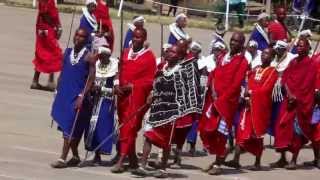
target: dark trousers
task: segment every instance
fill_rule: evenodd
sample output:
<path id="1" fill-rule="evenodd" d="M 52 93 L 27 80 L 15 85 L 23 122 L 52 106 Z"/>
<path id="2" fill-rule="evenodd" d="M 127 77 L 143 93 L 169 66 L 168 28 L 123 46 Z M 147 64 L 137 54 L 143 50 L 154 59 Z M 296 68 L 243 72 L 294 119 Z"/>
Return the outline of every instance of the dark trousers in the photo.
<path id="1" fill-rule="evenodd" d="M 245 4 L 246 3 L 240 3 L 236 4 L 230 4 L 229 7 L 229 13 L 230 13 L 234 11 L 238 14 L 244 14 Z M 240 27 L 243 27 L 244 24 L 243 15 L 238 15 L 238 18 Z M 218 21 L 217 24 L 223 23 L 222 22 L 223 15 L 222 15 L 218 17 Z M 224 6 L 221 10 L 221 12 L 225 12 L 226 11 L 226 7 Z"/>
<path id="2" fill-rule="evenodd" d="M 177 7 L 172 7 L 174 6 L 178 6 L 178 0 L 171 0 L 170 3 L 172 5 L 174 5 L 169 7 L 168 16 L 170 15 L 171 11 L 173 11 L 173 16 L 176 16 Z"/>

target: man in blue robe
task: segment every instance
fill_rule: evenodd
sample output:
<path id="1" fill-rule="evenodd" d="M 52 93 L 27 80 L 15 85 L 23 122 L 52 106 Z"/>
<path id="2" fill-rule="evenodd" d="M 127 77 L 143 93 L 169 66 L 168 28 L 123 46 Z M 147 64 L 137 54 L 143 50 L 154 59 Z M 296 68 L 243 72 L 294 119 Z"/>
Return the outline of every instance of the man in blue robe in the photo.
<path id="1" fill-rule="evenodd" d="M 216 28 L 213 34 L 213 38 L 210 44 L 209 54 L 213 54 L 212 52 L 215 44 L 219 42 L 223 44 L 225 47 L 226 45 L 226 44 L 224 40 L 224 36 L 226 32 L 225 26 L 221 24 L 218 24 L 216 27 Z"/>
<path id="2" fill-rule="evenodd" d="M 78 152 L 78 146 L 83 133 L 88 125 L 90 117 L 90 106 L 87 102 L 86 95 L 94 81 L 94 65 L 88 57 L 93 57 L 93 55 L 88 56 L 89 51 L 85 45 L 89 35 L 85 29 L 79 28 L 76 32 L 73 40 L 74 44 L 74 48 L 66 48 L 63 61 L 63 67 L 59 79 L 57 89 L 57 93 L 54 101 L 52 107 L 51 115 L 53 119 L 57 124 L 59 129 L 63 134 L 63 146 L 60 158 L 55 162 L 51 164 L 51 167 L 56 168 L 63 168 L 77 166 L 80 162 L 80 158 Z M 70 148 L 71 148 L 73 156 L 69 161 L 66 161 Z"/>
<path id="3" fill-rule="evenodd" d="M 258 50 L 262 51 L 267 48 L 268 48 L 270 43 L 266 29 L 268 26 L 269 19 L 269 15 L 265 13 L 261 13 L 258 17 L 258 23 L 256 23 L 251 35 L 250 40 L 253 40 L 258 43 Z"/>
<path id="4" fill-rule="evenodd" d="M 181 39 L 185 40 L 189 40 L 190 38 L 188 34 L 183 30 L 187 25 L 187 16 L 184 14 L 182 13 L 176 16 L 176 21 L 170 25 L 169 26 L 170 33 L 168 41 L 168 44 L 175 45 L 177 41 L 181 40 Z"/>

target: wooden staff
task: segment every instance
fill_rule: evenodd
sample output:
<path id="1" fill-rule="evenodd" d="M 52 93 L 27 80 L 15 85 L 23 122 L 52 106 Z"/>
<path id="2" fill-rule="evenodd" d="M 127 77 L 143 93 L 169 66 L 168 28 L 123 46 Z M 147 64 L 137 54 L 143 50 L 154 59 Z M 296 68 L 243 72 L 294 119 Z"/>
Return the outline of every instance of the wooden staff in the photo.
<path id="1" fill-rule="evenodd" d="M 72 17 L 71 23 L 70 26 L 69 34 L 67 44 L 67 48 L 69 48 L 69 45 L 71 37 L 73 27 L 74 21 L 76 10 L 76 6 L 77 0 L 74 1 L 75 4 L 73 8 Z"/>
<path id="2" fill-rule="evenodd" d="M 163 25 L 161 21 L 161 13 L 162 9 L 161 8 L 163 7 L 159 6 L 159 20 L 161 33 L 160 46 L 160 58 L 164 57 L 163 56 Z"/>
<path id="3" fill-rule="evenodd" d="M 80 109 L 77 109 L 73 124 L 70 135 L 69 134 L 68 143 L 68 149 L 70 146 L 70 142 L 71 144 L 72 137 L 74 133 L 75 129 L 78 119 L 80 113 Z M 86 81 L 84 89 L 82 95 L 83 95 L 83 99 L 85 95 L 85 92 L 84 92 L 88 85 L 89 80 L 90 76 L 88 76 Z"/>

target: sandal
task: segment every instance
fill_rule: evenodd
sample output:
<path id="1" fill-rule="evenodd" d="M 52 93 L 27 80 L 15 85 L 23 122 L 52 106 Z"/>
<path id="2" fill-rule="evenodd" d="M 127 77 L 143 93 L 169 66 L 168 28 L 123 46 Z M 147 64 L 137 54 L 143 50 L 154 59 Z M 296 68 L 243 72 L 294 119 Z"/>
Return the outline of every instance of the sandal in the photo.
<path id="1" fill-rule="evenodd" d="M 287 164 L 288 166 L 288 162 L 284 160 L 280 160 L 278 161 L 270 164 L 271 169 L 272 168 L 284 168 Z"/>
<path id="2" fill-rule="evenodd" d="M 47 86 L 43 87 L 44 89 L 44 90 L 48 91 L 53 92 L 56 90 L 56 84 L 51 82 L 52 83 L 48 83 Z"/>
<path id="3" fill-rule="evenodd" d="M 162 169 L 159 170 L 154 173 L 153 172 L 153 177 L 158 178 L 168 178 L 168 174 L 167 171 L 166 171 Z"/>
<path id="4" fill-rule="evenodd" d="M 252 165 L 254 166 L 250 166 L 249 165 L 248 170 L 253 171 L 261 171 L 262 169 L 262 168 L 259 164 L 258 166 L 256 165 Z"/>
<path id="5" fill-rule="evenodd" d="M 317 160 L 312 160 L 314 161 L 308 161 L 303 163 L 304 166 L 309 166 L 307 167 L 314 166 L 316 167 L 318 162 Z"/>
<path id="6" fill-rule="evenodd" d="M 68 166 L 65 160 L 61 159 L 58 159 L 58 160 L 50 164 L 51 167 L 54 168 L 58 169 L 67 168 Z"/>
<path id="7" fill-rule="evenodd" d="M 30 89 L 39 90 L 45 90 L 45 87 L 40 84 L 37 82 L 32 82 L 31 87 L 30 85 Z"/>
<path id="8" fill-rule="evenodd" d="M 144 177 L 150 175 L 150 171 L 149 173 L 148 170 L 146 168 L 140 167 L 131 172 L 133 175 L 141 176 Z"/>
<path id="9" fill-rule="evenodd" d="M 290 170 L 296 170 L 297 168 L 297 164 L 294 163 L 290 163 L 285 166 L 284 167 L 285 169 Z"/>
<path id="10" fill-rule="evenodd" d="M 226 166 L 231 167 L 236 169 L 240 169 L 241 167 L 241 165 L 239 164 L 240 163 L 233 160 L 230 161 L 228 161 L 223 164 Z"/>
<path id="11" fill-rule="evenodd" d="M 79 165 L 81 161 L 79 157 L 72 157 L 67 163 L 68 167 L 75 167 Z"/>
<path id="12" fill-rule="evenodd" d="M 222 168 L 221 167 L 217 165 L 213 165 L 213 166 L 208 172 L 209 175 L 221 175 L 222 173 Z"/>
<path id="13" fill-rule="evenodd" d="M 111 168 L 111 172 L 117 174 L 119 174 L 125 172 L 125 168 L 122 166 L 113 166 L 115 167 Z"/>
<path id="14" fill-rule="evenodd" d="M 148 161 L 148 166 L 149 166 L 155 169 L 159 169 L 162 168 L 162 163 L 158 161 L 150 161 L 149 163 Z"/>

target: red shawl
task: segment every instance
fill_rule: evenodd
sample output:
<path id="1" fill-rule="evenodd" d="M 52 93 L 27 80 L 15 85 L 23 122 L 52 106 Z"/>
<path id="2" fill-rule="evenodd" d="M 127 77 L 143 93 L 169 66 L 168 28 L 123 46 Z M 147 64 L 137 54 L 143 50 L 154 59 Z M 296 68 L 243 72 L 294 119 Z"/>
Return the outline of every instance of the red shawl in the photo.
<path id="1" fill-rule="evenodd" d="M 275 41 L 280 40 L 287 40 L 288 38 L 287 30 L 286 27 L 279 22 L 278 21 L 275 21 L 271 22 L 268 26 L 268 30 L 270 38 Z"/>
<path id="2" fill-rule="evenodd" d="M 215 130 L 218 126 L 219 122 L 218 118 L 214 116 L 208 117 L 207 112 L 210 111 L 210 107 L 214 105 L 218 112 L 220 116 L 224 118 L 229 128 L 231 128 L 233 119 L 238 107 L 241 87 L 241 84 L 245 77 L 246 72 L 248 68 L 248 64 L 243 54 L 232 57 L 231 61 L 227 64 L 222 66 L 221 63 L 217 63 L 217 67 L 210 74 L 208 83 L 209 89 L 205 99 L 204 111 L 203 112 L 199 127 L 199 129 Z M 211 94 L 213 88 L 217 95 L 217 99 L 213 101 Z M 220 62 L 221 62 L 225 54 L 221 54 L 218 58 L 218 62 Z"/>

